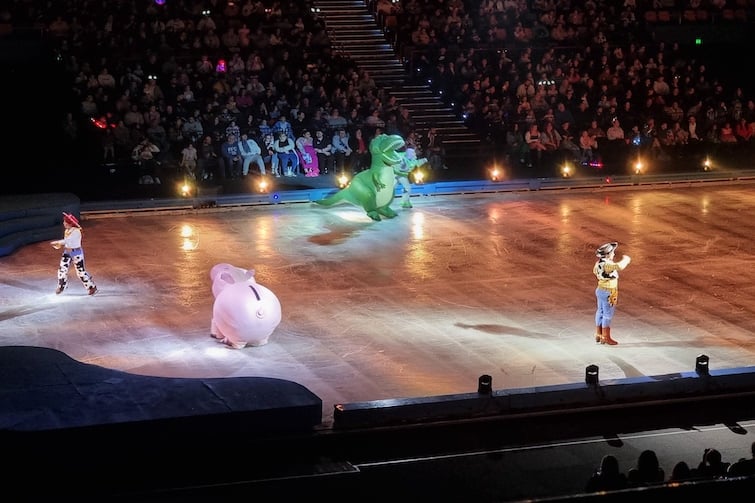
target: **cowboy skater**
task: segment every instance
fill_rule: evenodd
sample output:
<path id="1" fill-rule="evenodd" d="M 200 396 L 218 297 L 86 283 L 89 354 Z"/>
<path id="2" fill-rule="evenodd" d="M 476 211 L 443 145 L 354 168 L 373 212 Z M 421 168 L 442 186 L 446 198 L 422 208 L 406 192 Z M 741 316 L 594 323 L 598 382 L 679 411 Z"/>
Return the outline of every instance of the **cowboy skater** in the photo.
<path id="1" fill-rule="evenodd" d="M 598 282 L 595 292 L 597 300 L 597 308 L 595 317 L 596 329 L 595 339 L 597 343 L 612 345 L 618 345 L 616 341 L 611 338 L 611 322 L 615 312 L 615 308 L 618 300 L 618 285 L 619 271 L 623 270 L 629 265 L 631 258 L 624 254 L 619 262 L 614 262 L 615 251 L 618 246 L 618 242 L 610 242 L 599 247 L 595 252 L 598 259 L 593 268 L 593 272 L 597 278 Z"/>
<path id="2" fill-rule="evenodd" d="M 67 286 L 69 269 L 72 261 L 78 276 L 87 290 L 89 295 L 93 295 L 97 292 L 97 288 L 90 275 L 85 269 L 84 256 L 82 245 L 82 230 L 78 220 L 74 215 L 63 212 L 64 238 L 60 240 L 52 241 L 51 244 L 55 249 L 63 249 L 63 253 L 61 257 L 57 275 L 58 283 L 55 293 L 59 294 L 63 292 Z"/>

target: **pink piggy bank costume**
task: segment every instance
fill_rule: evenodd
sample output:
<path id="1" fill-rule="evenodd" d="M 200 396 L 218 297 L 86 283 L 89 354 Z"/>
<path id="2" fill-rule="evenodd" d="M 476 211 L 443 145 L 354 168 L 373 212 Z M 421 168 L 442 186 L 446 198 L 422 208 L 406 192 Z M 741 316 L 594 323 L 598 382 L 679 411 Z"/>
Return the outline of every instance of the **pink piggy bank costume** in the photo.
<path id="1" fill-rule="evenodd" d="M 264 286 L 258 284 L 254 277 L 254 270 L 246 270 L 227 264 L 218 264 L 211 269 L 212 290 L 215 298 L 211 326 L 211 337 L 237 350 L 246 346 L 260 346 L 267 343 L 271 334 L 281 322 L 281 305 L 276 295 Z"/>

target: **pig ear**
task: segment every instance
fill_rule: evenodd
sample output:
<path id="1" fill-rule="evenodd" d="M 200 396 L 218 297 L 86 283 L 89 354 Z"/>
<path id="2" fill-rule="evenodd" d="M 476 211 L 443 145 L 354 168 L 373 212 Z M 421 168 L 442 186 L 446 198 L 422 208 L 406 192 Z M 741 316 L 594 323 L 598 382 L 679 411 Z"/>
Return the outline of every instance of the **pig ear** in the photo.
<path id="1" fill-rule="evenodd" d="M 219 278 L 226 283 L 233 284 L 235 283 L 234 277 L 229 273 L 227 272 L 222 272 Z"/>
<path id="2" fill-rule="evenodd" d="M 253 278 L 255 274 L 255 270 L 254 269 L 250 269 L 246 271 L 245 276 L 246 280 L 252 279 Z"/>

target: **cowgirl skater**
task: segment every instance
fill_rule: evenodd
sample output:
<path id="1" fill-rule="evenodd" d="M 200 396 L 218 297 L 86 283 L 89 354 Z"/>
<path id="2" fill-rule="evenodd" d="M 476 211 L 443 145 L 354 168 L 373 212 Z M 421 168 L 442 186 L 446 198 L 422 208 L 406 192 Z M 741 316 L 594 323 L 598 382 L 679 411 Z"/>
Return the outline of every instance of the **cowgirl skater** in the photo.
<path id="1" fill-rule="evenodd" d="M 90 275 L 85 269 L 84 256 L 82 245 L 82 230 L 79 221 L 74 215 L 63 212 L 63 223 L 65 230 L 63 239 L 52 241 L 51 244 L 55 249 L 63 249 L 57 274 L 58 284 L 55 293 L 60 294 L 65 290 L 68 280 L 68 273 L 70 268 L 71 262 L 73 262 L 77 275 L 87 290 L 89 295 L 93 295 L 97 292 L 97 288 Z"/>

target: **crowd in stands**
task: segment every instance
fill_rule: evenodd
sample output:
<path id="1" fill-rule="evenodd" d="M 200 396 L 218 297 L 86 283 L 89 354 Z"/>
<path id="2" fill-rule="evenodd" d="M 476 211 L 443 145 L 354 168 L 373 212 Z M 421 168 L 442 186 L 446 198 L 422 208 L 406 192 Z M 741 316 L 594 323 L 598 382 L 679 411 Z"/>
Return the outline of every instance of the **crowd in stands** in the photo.
<path id="1" fill-rule="evenodd" d="M 607 152 L 625 155 L 638 147 L 655 159 L 666 160 L 692 152 L 718 152 L 751 147 L 755 126 L 755 97 L 751 89 L 726 79 L 732 75 L 712 75 L 698 47 L 657 39 L 655 30 L 659 25 L 646 21 L 645 13 L 659 9 L 679 15 L 674 23 L 698 23 L 683 16 L 688 9 L 705 10 L 707 23 L 718 23 L 719 31 L 745 24 L 754 4 L 744 0 L 641 0 L 572 2 L 560 0 L 493 0 L 469 1 L 374 0 L 371 7 L 389 34 L 413 75 L 418 75 L 452 103 L 469 126 L 493 144 L 502 145 L 511 160 L 529 164 L 554 152 L 584 163 Z M 722 15 L 735 7 L 744 14 L 735 18 Z"/>
<path id="2" fill-rule="evenodd" d="M 259 147 L 267 170 L 276 174 L 280 157 L 273 147 L 283 121 L 288 123 L 285 133 L 294 145 L 294 158 L 287 154 L 285 169 L 277 174 L 319 174 L 339 169 L 359 170 L 369 164 L 369 155 L 354 155 L 377 133 L 401 134 L 420 156 L 438 131 L 418 131 L 409 111 L 344 54 L 332 49 L 325 21 L 307 0 L 165 0 L 124 0 L 115 2 L 11 0 L 1 16 L 13 26 L 38 26 L 53 45 L 59 63 L 70 80 L 71 101 L 62 128 L 75 153 L 85 150 L 98 162 L 135 161 L 158 179 L 161 167 L 187 165 L 183 153 L 190 143 L 197 152 L 196 168 L 189 169 L 193 177 L 233 178 L 250 172 L 240 155 L 223 156 L 223 145 L 232 133 L 237 143 L 243 133 Z M 370 0 L 367 4 L 413 75 L 429 82 L 488 143 L 503 149 L 511 161 L 529 165 L 558 154 L 586 164 L 617 146 L 622 150 L 642 146 L 656 159 L 672 158 L 699 145 L 721 147 L 751 145 L 755 127 L 755 102 L 750 90 L 709 74 L 708 66 L 683 44 L 656 41 L 643 13 L 673 0 L 574 1 L 566 0 Z M 334 153 L 325 160 L 318 149 L 319 169 L 302 169 L 306 146 L 321 131 Z M 734 0 L 675 0 L 680 11 L 689 3 L 710 10 L 712 18 Z M 349 154 L 336 151 L 340 128 L 346 133 Z M 436 154 L 433 168 L 440 168 L 444 161 Z"/>
<path id="3" fill-rule="evenodd" d="M 369 166 L 368 141 L 378 133 L 401 134 L 413 148 L 420 150 L 419 136 L 405 111 L 364 71 L 347 58 L 332 51 L 323 20 L 302 0 L 226 2 L 197 0 L 96 2 L 72 0 L 56 3 L 15 0 L 5 15 L 17 26 L 38 26 L 53 46 L 57 59 L 69 79 L 71 101 L 62 127 L 73 154 L 85 152 L 92 161 L 106 163 L 134 162 L 139 168 L 139 179 L 152 184 L 174 170 L 199 179 L 239 178 L 249 173 L 244 147 L 259 148 L 264 165 L 254 160 L 254 168 L 261 173 L 312 176 L 346 170 L 357 172 Z M 316 139 L 320 143 L 314 156 L 307 152 Z M 238 143 L 244 134 L 248 143 Z"/>
<path id="4" fill-rule="evenodd" d="M 660 464 L 656 452 L 651 449 L 642 450 L 634 465 L 625 472 L 620 469 L 619 461 L 614 455 L 608 454 L 601 459 L 600 464 L 586 482 L 584 491 L 588 493 L 620 490 L 689 482 L 696 482 L 755 476 L 755 442 L 751 443 L 749 457 L 743 457 L 733 462 L 724 460 L 720 451 L 714 448 L 705 448 L 699 461 L 691 464 L 683 460 L 678 461 L 668 474 Z"/>

